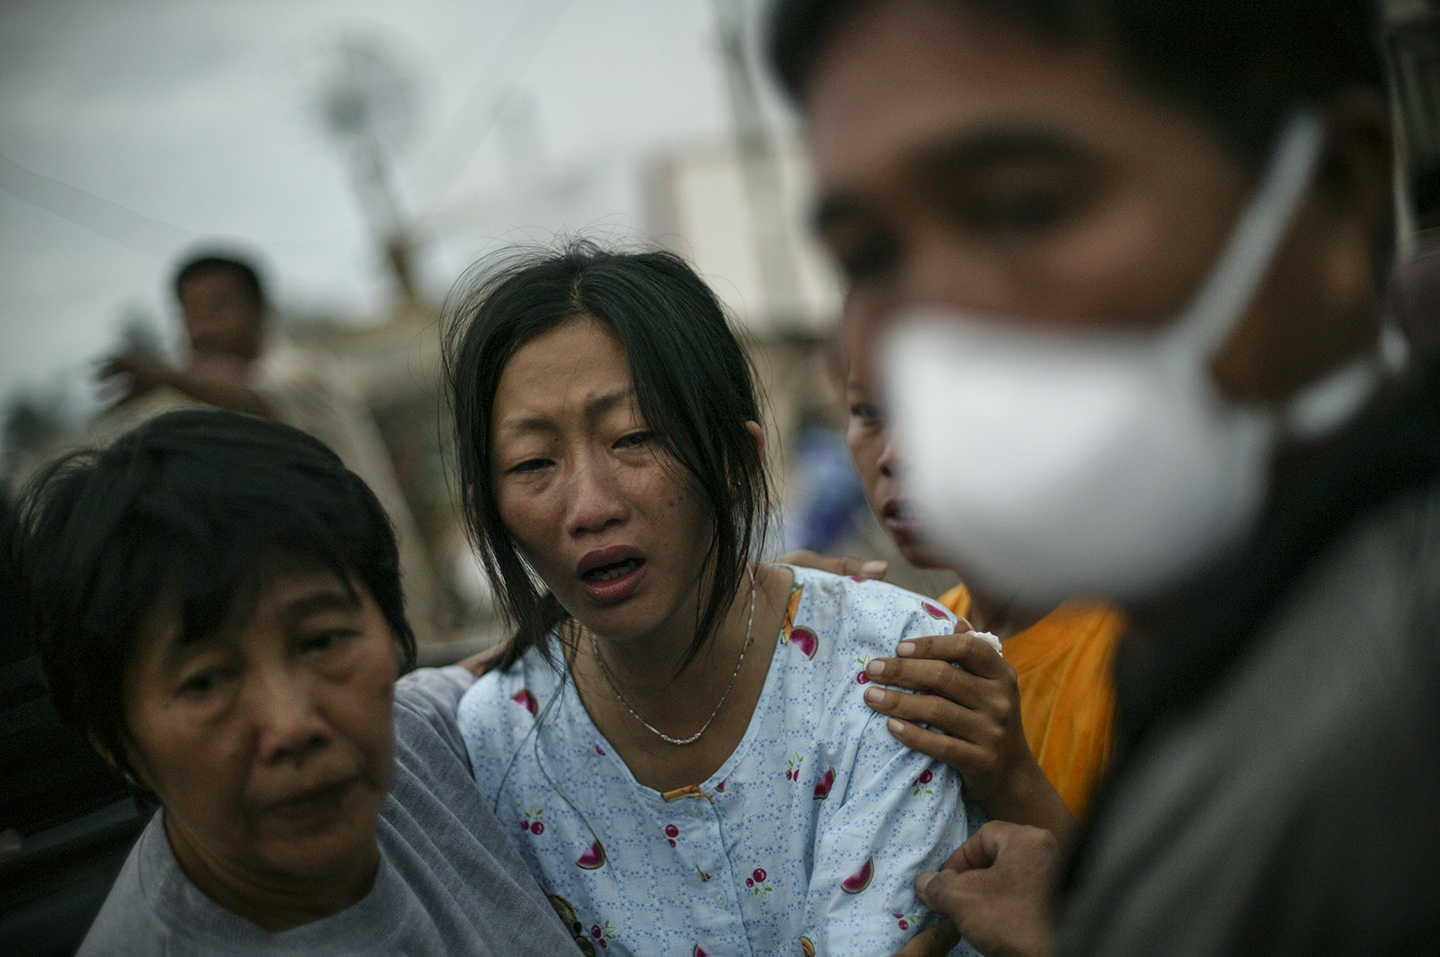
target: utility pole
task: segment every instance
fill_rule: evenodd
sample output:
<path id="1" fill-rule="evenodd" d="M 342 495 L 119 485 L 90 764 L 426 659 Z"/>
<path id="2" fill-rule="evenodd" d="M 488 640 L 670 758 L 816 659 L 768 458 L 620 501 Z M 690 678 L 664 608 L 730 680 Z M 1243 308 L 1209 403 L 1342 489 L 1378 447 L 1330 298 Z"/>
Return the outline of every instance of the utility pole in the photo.
<path id="1" fill-rule="evenodd" d="M 766 130 L 757 91 L 745 63 L 744 50 L 744 0 L 714 0 L 723 63 L 726 71 L 741 166 L 767 307 L 772 321 L 780 328 L 792 327 L 800 321 L 803 308 L 794 256 L 784 232 L 784 215 L 778 158 Z"/>

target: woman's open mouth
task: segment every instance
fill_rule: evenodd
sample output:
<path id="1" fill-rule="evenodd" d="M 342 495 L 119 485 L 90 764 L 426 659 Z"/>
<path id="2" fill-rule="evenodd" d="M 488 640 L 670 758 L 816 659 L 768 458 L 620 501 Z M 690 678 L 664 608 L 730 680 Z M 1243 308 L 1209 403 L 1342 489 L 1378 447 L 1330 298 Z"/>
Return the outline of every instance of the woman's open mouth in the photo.
<path id="1" fill-rule="evenodd" d="M 639 567 L 644 561 L 638 558 L 630 558 L 593 569 L 582 576 L 586 582 L 608 582 L 620 577 Z"/>
<path id="2" fill-rule="evenodd" d="M 645 565 L 645 559 L 630 548 L 609 548 L 587 555 L 581 562 L 580 582 L 593 602 L 604 605 L 613 604 L 629 597 L 638 585 Z"/>

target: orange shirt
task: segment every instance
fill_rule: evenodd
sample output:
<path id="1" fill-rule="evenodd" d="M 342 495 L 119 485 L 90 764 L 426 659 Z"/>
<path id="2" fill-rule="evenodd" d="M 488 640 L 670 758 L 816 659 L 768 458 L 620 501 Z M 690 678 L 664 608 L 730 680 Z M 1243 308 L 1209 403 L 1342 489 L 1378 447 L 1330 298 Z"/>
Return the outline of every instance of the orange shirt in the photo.
<path id="1" fill-rule="evenodd" d="M 1067 601 L 1028 629 L 1003 641 L 1003 655 L 1017 672 L 1022 720 L 1027 741 L 1043 771 L 1077 819 L 1083 820 L 1095 785 L 1109 760 L 1115 703 L 1111 672 L 1114 651 L 1126 625 L 1121 612 L 1109 606 Z M 960 617 L 969 615 L 971 598 L 963 584 L 942 595 L 939 601 Z"/>

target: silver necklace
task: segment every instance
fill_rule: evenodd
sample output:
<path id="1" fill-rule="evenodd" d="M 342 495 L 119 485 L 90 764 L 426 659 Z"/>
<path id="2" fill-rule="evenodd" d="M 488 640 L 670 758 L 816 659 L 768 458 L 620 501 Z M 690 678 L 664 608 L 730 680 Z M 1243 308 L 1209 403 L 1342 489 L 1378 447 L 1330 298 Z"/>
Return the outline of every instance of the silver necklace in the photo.
<path id="1" fill-rule="evenodd" d="M 730 681 L 716 706 L 699 731 L 687 738 L 676 738 L 661 731 L 646 721 L 625 700 L 614 680 L 602 655 L 596 635 L 591 631 L 593 651 L 602 674 L 615 697 L 629 713 L 633 717 L 648 730 L 669 744 L 681 746 L 695 743 L 706 732 L 725 702 L 736 681 L 752 638 L 756 588 L 753 569 L 749 569 L 751 588 L 749 616 L 745 641 Z"/>

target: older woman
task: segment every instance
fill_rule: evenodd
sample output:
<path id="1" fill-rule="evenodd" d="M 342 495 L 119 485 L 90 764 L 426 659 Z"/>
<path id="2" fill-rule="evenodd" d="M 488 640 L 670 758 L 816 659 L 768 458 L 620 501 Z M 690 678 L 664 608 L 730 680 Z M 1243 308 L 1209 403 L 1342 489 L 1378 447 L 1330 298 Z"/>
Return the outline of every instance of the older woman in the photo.
<path id="1" fill-rule="evenodd" d="M 920 870 L 936 868 L 969 830 L 956 773 L 898 743 L 863 699 L 867 663 L 906 637 L 949 633 L 955 618 L 931 602 L 891 586 L 754 561 L 768 506 L 760 412 L 747 360 L 712 293 L 679 258 L 663 253 L 610 253 L 581 243 L 555 253 L 521 257 L 493 270 L 458 302 L 447 355 L 462 491 L 477 549 L 517 630 L 498 671 L 481 680 L 462 699 L 460 721 L 479 786 L 546 891 L 568 900 L 596 946 L 612 954 L 890 954 L 929 919 L 911 883 Z"/>
<path id="2" fill-rule="evenodd" d="M 157 417 L 102 451 L 68 456 L 42 477 L 21 502 L 20 565 L 57 710 L 134 786 L 155 796 L 161 806 L 133 850 L 81 949 L 81 955 L 382 955 L 560 954 L 575 947 L 475 791 L 454 720 L 455 703 L 474 677 L 460 669 L 427 670 L 395 681 L 415 649 L 402 607 L 396 542 L 376 496 L 321 443 L 290 427 L 234 413 L 190 410 Z"/>

